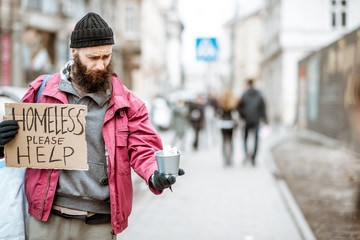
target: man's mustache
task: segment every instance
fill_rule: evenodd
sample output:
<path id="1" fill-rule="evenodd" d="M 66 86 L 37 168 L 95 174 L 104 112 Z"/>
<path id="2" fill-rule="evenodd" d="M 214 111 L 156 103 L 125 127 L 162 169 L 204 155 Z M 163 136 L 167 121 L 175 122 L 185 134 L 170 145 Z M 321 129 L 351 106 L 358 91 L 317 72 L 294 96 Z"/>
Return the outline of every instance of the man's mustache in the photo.
<path id="1" fill-rule="evenodd" d="M 101 74 L 106 72 L 106 69 L 102 70 L 89 70 L 85 73 L 87 74 L 96 75 Z"/>

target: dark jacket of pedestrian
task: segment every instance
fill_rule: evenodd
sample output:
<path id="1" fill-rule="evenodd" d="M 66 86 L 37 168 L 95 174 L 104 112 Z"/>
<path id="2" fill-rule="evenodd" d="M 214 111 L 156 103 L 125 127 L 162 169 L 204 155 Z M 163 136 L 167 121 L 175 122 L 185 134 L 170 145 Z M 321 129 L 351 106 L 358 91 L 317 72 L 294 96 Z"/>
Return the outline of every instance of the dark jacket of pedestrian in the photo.
<path id="1" fill-rule="evenodd" d="M 238 110 L 241 117 L 245 120 L 246 124 L 251 125 L 258 125 L 261 119 L 262 120 L 266 123 L 267 123 L 267 118 L 266 114 L 265 103 L 262 95 L 261 92 L 252 87 L 250 87 L 242 96 L 238 106 Z"/>
<path id="2" fill-rule="evenodd" d="M 190 102 L 189 105 L 189 119 L 194 129 L 199 130 L 203 128 L 204 122 L 205 108 L 205 104 L 199 101 L 194 101 L 196 102 Z"/>
<path id="3" fill-rule="evenodd" d="M 194 102 L 190 102 L 189 105 L 189 119 L 193 128 L 195 132 L 195 136 L 193 144 L 193 148 L 197 151 L 199 143 L 199 138 L 200 130 L 204 127 L 205 115 L 205 104 L 203 99 L 201 95 L 198 95 Z"/>

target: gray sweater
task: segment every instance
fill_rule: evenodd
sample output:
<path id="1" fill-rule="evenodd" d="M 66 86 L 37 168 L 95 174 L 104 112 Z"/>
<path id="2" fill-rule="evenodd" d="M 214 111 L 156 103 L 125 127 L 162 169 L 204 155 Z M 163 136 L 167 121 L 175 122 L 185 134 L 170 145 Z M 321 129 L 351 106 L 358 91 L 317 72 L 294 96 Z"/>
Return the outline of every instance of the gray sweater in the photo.
<path id="1" fill-rule="evenodd" d="M 77 170 L 60 170 L 59 179 L 55 197 L 53 204 L 74 209 L 98 213 L 110 213 L 110 200 L 107 172 L 107 166 L 105 154 L 106 150 L 102 132 L 102 127 L 106 110 L 111 96 L 110 90 L 107 94 L 99 94 L 93 93 L 80 97 L 73 88 L 69 78 L 69 71 L 72 61 L 64 67 L 60 73 L 61 78 L 59 86 L 59 90 L 67 93 L 67 97 L 70 104 L 79 104 L 88 106 L 88 114 L 86 117 L 86 131 L 87 151 L 89 171 Z"/>

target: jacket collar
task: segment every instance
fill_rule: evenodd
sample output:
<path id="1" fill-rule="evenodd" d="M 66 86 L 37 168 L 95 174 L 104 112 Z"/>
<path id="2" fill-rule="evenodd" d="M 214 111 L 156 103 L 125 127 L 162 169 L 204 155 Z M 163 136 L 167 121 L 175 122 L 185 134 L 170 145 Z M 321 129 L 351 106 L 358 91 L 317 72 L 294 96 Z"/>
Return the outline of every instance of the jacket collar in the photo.
<path id="1" fill-rule="evenodd" d="M 109 108 L 113 106 L 116 109 L 125 108 L 130 106 L 130 105 L 127 94 L 128 95 L 130 93 L 128 89 L 123 85 L 122 84 L 120 80 L 116 74 L 113 74 L 112 79 L 113 86 L 112 89 L 112 96 L 109 104 Z"/>
<path id="2" fill-rule="evenodd" d="M 57 74 L 52 75 L 47 82 L 45 87 L 42 92 L 42 95 L 51 97 L 56 99 L 65 104 L 68 104 L 68 99 L 67 101 L 66 93 L 63 92 L 58 89 L 60 82 L 60 77 L 59 73 L 55 73 Z M 41 82 L 40 83 L 41 85 Z"/>

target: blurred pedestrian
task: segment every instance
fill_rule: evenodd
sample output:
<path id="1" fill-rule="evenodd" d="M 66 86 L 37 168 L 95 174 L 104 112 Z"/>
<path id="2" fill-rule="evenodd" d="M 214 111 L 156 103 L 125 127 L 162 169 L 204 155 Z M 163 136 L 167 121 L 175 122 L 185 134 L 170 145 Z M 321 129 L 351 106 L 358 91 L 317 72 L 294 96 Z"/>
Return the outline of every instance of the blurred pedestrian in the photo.
<path id="1" fill-rule="evenodd" d="M 194 130 L 195 134 L 193 145 L 193 149 L 196 150 L 198 149 L 199 141 L 199 135 L 201 130 L 204 126 L 205 103 L 203 98 L 202 95 L 198 95 L 195 100 L 194 102 L 189 102 L 189 119 Z"/>
<path id="2" fill-rule="evenodd" d="M 222 146 L 223 150 L 224 164 L 226 166 L 231 166 L 233 163 L 233 132 L 237 125 L 237 121 L 233 116 L 237 106 L 238 102 L 230 89 L 226 89 L 221 96 L 218 103 L 217 113 L 220 117 L 220 120 L 218 122 L 218 127 L 221 129 L 223 142 Z"/>
<path id="3" fill-rule="evenodd" d="M 88 240 L 113 239 L 128 226 L 128 219 L 132 207 L 133 193 L 131 175 L 131 167 L 147 183 L 150 190 L 155 194 L 161 194 L 164 189 L 169 188 L 176 180 L 175 176 L 167 176 L 163 173 L 159 173 L 154 153 L 162 148 L 162 141 L 149 120 L 145 104 L 133 93 L 122 85 L 121 81 L 113 71 L 112 64 L 112 47 L 114 43 L 113 32 L 103 18 L 96 13 L 90 12 L 80 19 L 71 34 L 70 48 L 73 59 L 66 63 L 59 73 L 49 76 L 42 75 L 32 82 L 28 91 L 20 102 L 27 103 L 35 103 L 81 104 L 87 106 L 86 126 L 85 131 L 87 143 L 87 161 L 89 165 L 89 171 L 75 170 L 38 169 L 28 168 L 25 177 L 25 190 L 29 205 L 29 239 L 51 239 L 55 240 L 84 239 Z M 20 124 L 15 120 L 7 120 L 0 123 L 0 147 L 14 139 Z M 180 168 L 179 175 L 183 175 L 184 171 Z"/>
<path id="4" fill-rule="evenodd" d="M 188 107 L 183 99 L 178 99 L 173 107 L 173 113 L 174 127 L 175 133 L 172 141 L 172 145 L 175 146 L 180 140 L 180 144 L 179 148 L 180 150 L 185 151 L 185 143 L 186 129 L 188 125 L 188 121 L 187 117 L 189 112 Z"/>
<path id="5" fill-rule="evenodd" d="M 245 155 L 244 164 L 245 164 L 247 160 L 251 160 L 253 166 L 255 166 L 256 160 L 256 155 L 258 147 L 259 135 L 259 126 L 261 119 L 266 125 L 267 122 L 265 102 L 262 95 L 260 91 L 254 88 L 254 83 L 252 79 L 249 79 L 247 82 L 248 89 L 244 92 L 238 105 L 238 109 L 240 116 L 244 119 L 245 123 L 243 133 L 244 151 Z M 248 137 L 250 132 L 253 132 L 254 136 L 254 144 L 253 151 L 249 153 L 247 143 Z"/>

